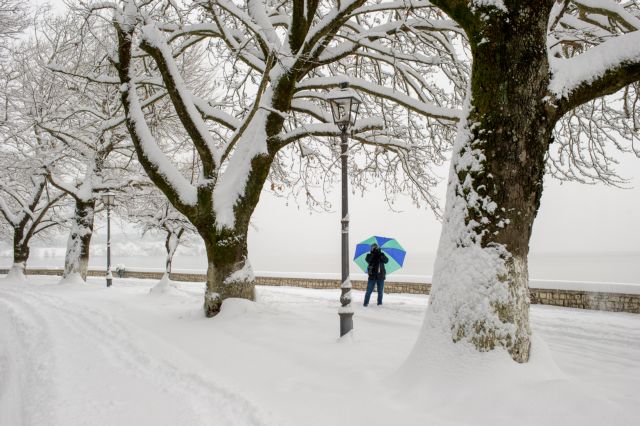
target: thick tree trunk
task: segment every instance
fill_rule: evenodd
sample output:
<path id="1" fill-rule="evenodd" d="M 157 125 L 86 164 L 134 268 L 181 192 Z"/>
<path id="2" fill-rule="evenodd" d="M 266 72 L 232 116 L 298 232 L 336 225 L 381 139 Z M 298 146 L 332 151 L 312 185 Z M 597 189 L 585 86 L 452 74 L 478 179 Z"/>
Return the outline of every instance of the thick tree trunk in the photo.
<path id="1" fill-rule="evenodd" d="M 472 44 L 474 58 L 470 98 L 467 120 L 460 124 L 451 167 L 445 216 L 425 328 L 425 334 L 435 331 L 449 333 L 454 342 L 467 341 L 480 351 L 488 351 L 498 347 L 506 349 L 514 360 L 525 363 L 529 357 L 530 341 L 527 255 L 533 222 L 537 213 L 541 196 L 546 154 L 554 124 L 545 106 L 549 74 L 546 47 L 546 28 L 548 12 L 542 5 L 527 5 L 519 13 L 511 14 L 507 23 L 504 16 L 483 19 L 482 41 Z"/>
<path id="2" fill-rule="evenodd" d="M 30 250 L 28 244 L 28 240 L 25 239 L 25 227 L 16 226 L 14 227 L 13 246 L 13 264 L 10 271 L 9 270 L 8 278 L 21 280 L 25 280 L 27 259 L 29 258 Z"/>
<path id="3" fill-rule="evenodd" d="M 87 201 L 76 200 L 75 207 L 75 211 L 69 236 L 67 246 L 63 279 L 78 273 L 85 282 L 86 280 L 89 258 L 90 244 L 93 230 L 95 202 L 93 200 Z"/>
<path id="4" fill-rule="evenodd" d="M 214 243 L 205 239 L 208 260 L 207 279 L 204 306 L 205 316 L 214 317 L 220 310 L 223 301 L 228 298 L 242 298 L 255 301 L 255 278 L 248 258 L 246 231 L 243 235 L 234 235 L 229 233 L 225 235 L 218 235 Z"/>

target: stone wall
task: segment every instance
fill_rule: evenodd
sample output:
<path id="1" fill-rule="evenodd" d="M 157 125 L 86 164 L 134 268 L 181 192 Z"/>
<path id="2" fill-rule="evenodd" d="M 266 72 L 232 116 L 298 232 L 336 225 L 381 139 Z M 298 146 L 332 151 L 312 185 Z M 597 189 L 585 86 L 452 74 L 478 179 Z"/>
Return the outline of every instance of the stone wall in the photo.
<path id="1" fill-rule="evenodd" d="M 547 289 L 530 289 L 531 303 L 539 304 L 560 306 L 585 309 L 621 312 L 640 313 L 640 295 L 634 294 L 613 293 L 569 290 Z"/>
<path id="2" fill-rule="evenodd" d="M 530 288 L 531 303 L 585 309 L 621 312 L 640 313 L 640 294 L 630 294 L 558 289 L 552 289 Z M 320 289 L 338 289 L 341 281 L 332 279 L 292 278 L 278 277 L 256 277 L 256 284 L 266 286 L 287 286 Z M 432 284 L 424 283 L 410 283 L 386 281 L 385 286 L 385 293 L 429 294 Z M 126 278 L 161 279 L 163 272 L 139 271 L 127 270 L 121 277 Z M 205 274 L 185 273 L 172 273 L 170 278 L 176 281 L 201 282 L 206 280 Z M 62 275 L 62 269 L 27 269 L 27 275 Z M 366 281 L 352 281 L 353 288 L 357 290 L 366 290 Z M 105 272 L 100 270 L 88 270 L 88 276 L 104 276 Z M 0 268 L 0 274 L 6 274 L 9 270 Z M 117 277 L 115 271 L 113 277 Z"/>
<path id="3" fill-rule="evenodd" d="M 319 289 L 336 289 L 340 288 L 340 281 L 332 279 L 293 278 L 271 277 L 256 277 L 256 284 L 267 286 L 289 286 Z M 398 293 L 421 294 L 428 294 L 431 288 L 431 284 L 421 283 L 408 283 L 385 281 L 384 288 L 385 293 Z M 352 288 L 358 290 L 366 290 L 367 281 L 354 280 L 352 283 Z"/>

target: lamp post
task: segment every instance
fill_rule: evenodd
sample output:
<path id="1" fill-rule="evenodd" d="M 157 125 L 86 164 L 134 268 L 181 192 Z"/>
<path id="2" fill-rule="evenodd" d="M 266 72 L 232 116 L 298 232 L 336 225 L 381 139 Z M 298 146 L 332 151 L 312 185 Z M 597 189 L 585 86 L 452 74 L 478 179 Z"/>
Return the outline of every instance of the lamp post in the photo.
<path id="1" fill-rule="evenodd" d="M 348 87 L 348 82 L 340 83 L 340 89 L 332 90 L 327 97 L 330 103 L 334 122 L 341 131 L 341 191 L 342 197 L 341 201 L 342 207 L 341 232 L 341 292 L 339 313 L 340 321 L 340 336 L 343 336 L 353 329 L 353 310 L 351 306 L 351 283 L 349 277 L 349 225 L 348 202 L 348 175 L 347 171 L 348 149 L 348 138 L 347 131 L 355 122 L 361 100 L 357 93 Z"/>
<path id="2" fill-rule="evenodd" d="M 106 284 L 109 288 L 112 284 L 111 262 L 110 241 L 110 208 L 114 203 L 115 198 L 115 194 L 109 191 L 108 192 L 102 193 L 101 196 L 103 204 L 106 206 L 107 210 L 107 261 L 106 280 Z"/>

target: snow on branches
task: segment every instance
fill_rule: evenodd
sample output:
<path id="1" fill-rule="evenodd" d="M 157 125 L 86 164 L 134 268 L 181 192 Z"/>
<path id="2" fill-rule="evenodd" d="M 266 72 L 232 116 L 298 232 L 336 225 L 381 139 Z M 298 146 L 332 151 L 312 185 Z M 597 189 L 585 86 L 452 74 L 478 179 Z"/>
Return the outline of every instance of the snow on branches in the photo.
<path id="1" fill-rule="evenodd" d="M 612 0 L 574 0 L 556 2 L 551 12 L 549 23 L 548 49 L 551 74 L 549 102 L 563 115 L 556 128 L 555 143 L 549 153 L 548 169 L 553 176 L 562 180 L 576 180 L 584 183 L 603 182 L 613 185 L 623 185 L 627 182 L 617 174 L 615 168 L 617 161 L 612 149 L 640 157 L 640 150 L 637 145 L 640 137 L 640 111 L 638 104 L 640 69 L 640 1 L 619 2 Z"/>
<path id="2" fill-rule="evenodd" d="M 46 178 L 48 168 L 62 157 L 62 150 L 57 141 L 41 130 L 37 125 L 38 121 L 55 113 L 59 105 L 58 98 L 58 89 L 54 83 L 45 77 L 38 67 L 38 50 L 34 44 L 25 42 L 10 55 L 9 72 L 0 75 L 2 82 L 0 95 L 3 99 L 3 119 L 0 123 L 0 217 L 9 224 L 4 230 L 12 233 L 14 253 L 14 265 L 13 272 L 19 275 L 23 274 L 29 255 L 29 245 L 33 237 L 44 237 L 51 231 L 59 227 L 65 220 L 60 214 L 60 205 L 65 195 L 48 184 Z"/>
<path id="3" fill-rule="evenodd" d="M 154 1 L 139 3 L 129 0 L 121 4 L 91 2 L 84 10 L 87 22 L 100 22 L 111 14 L 114 34 L 112 63 L 117 72 L 126 122 L 140 162 L 153 182 L 163 191 L 175 208 L 189 219 L 208 245 L 211 264 L 220 261 L 215 273 L 222 271 L 218 284 L 229 286 L 225 278 L 246 264 L 246 236 L 248 223 L 273 163 L 281 160 L 280 153 L 306 141 L 331 148 L 331 137 L 340 133 L 326 113 L 325 92 L 346 79 L 367 97 L 366 114 L 380 118 L 355 127 L 354 138 L 365 155 L 356 156 L 363 170 L 381 157 L 365 153 L 380 150 L 388 157 L 373 168 L 390 171 L 374 176 L 392 179 L 405 172 L 416 197 L 437 206 L 430 192 L 434 179 L 428 165 L 443 161 L 442 151 L 448 145 L 460 117 L 456 108 L 463 92 L 467 67 L 457 54 L 461 31 L 430 3 L 421 1 L 371 3 L 361 0 L 335 2 L 297 0 L 289 2 L 255 1 L 240 3 L 223 0 L 197 1 L 187 7 L 177 2 Z M 146 112 L 155 91 L 165 91 L 184 135 L 183 144 L 169 155 L 174 147 L 150 129 Z M 198 174 L 195 180 L 188 179 L 174 161 L 195 151 Z M 112 84 L 107 72 L 85 78 Z M 185 59 L 191 55 L 200 61 L 188 71 L 185 67 Z M 236 251 L 236 255 L 213 255 L 218 250 Z M 211 292 L 225 295 L 224 289 L 210 287 Z M 444 81 L 448 89 L 439 88 L 434 80 Z M 236 241 L 234 250 L 229 249 L 229 241 Z"/>

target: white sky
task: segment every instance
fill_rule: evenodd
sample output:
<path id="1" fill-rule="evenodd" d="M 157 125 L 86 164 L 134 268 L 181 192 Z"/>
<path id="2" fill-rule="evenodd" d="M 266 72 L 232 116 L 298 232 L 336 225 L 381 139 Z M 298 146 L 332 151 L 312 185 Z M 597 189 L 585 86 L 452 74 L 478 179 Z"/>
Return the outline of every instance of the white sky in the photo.
<path id="1" fill-rule="evenodd" d="M 531 246 L 531 253 L 622 252 L 640 252 L 640 160 L 626 155 L 619 169 L 623 176 L 631 179 L 632 189 L 624 190 L 600 185 L 583 185 L 575 183 L 560 183 L 547 176 L 538 218 L 535 223 Z M 250 246 L 252 255 L 268 258 L 272 256 L 297 258 L 301 254 L 317 253 L 320 259 L 333 258 L 339 251 L 340 244 L 339 189 L 337 186 L 332 195 L 334 202 L 334 213 L 310 213 L 302 202 L 299 208 L 293 203 L 286 206 L 284 200 L 264 192 L 253 219 L 256 228 L 250 232 Z M 436 252 L 441 225 L 430 211 L 416 209 L 406 200 L 400 200 L 399 207 L 404 212 L 396 213 L 388 211 L 381 192 L 372 191 L 363 198 L 352 196 L 350 213 L 351 225 L 351 245 L 374 234 L 396 237 L 410 253 L 432 254 Z M 438 190 L 444 201 L 444 183 Z M 442 176 L 447 176 L 448 166 L 440 171 Z M 30 0 L 34 4 L 46 3 L 41 0 Z M 60 7 L 62 0 L 55 0 L 56 8 Z"/>
<path id="2" fill-rule="evenodd" d="M 625 176 L 632 179 L 633 189 L 623 189 L 608 187 L 604 185 L 584 185 L 576 183 L 561 183 L 547 176 L 539 213 L 535 223 L 531 244 L 531 253 L 622 252 L 640 252 L 640 172 L 640 160 L 627 156 L 621 168 Z M 252 220 L 257 229 L 250 231 L 251 247 L 258 251 L 276 250 L 291 257 L 302 248 L 315 247 L 314 251 L 323 252 L 336 251 L 340 246 L 339 186 L 331 194 L 334 201 L 334 213 L 310 213 L 303 204 L 299 209 L 293 202 L 286 206 L 285 201 L 265 192 Z M 414 207 L 406 200 L 401 200 L 402 212 L 396 213 L 389 211 L 381 193 L 374 190 L 363 197 L 354 196 L 350 197 L 351 246 L 373 234 L 396 237 L 408 251 L 431 254 L 436 252 L 441 225 L 430 211 Z M 444 200 L 444 183 L 437 189 Z"/>

